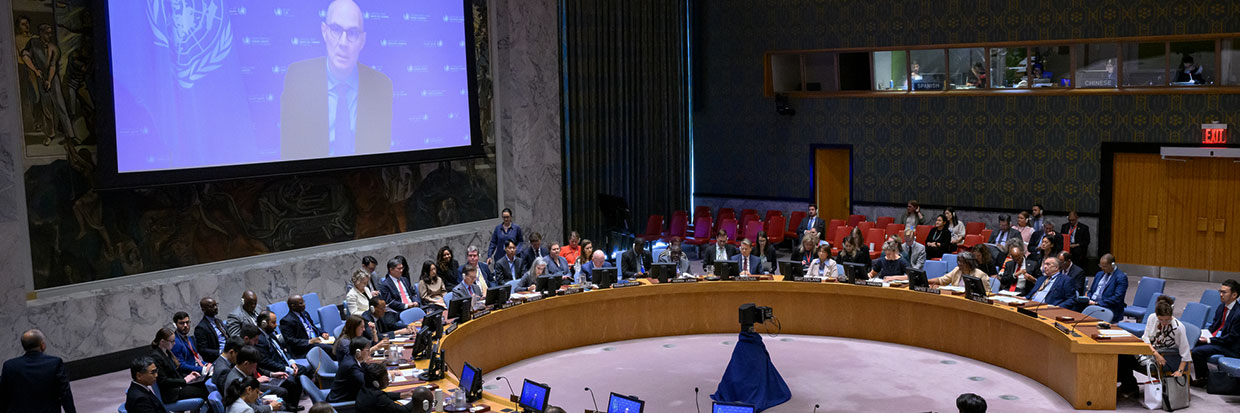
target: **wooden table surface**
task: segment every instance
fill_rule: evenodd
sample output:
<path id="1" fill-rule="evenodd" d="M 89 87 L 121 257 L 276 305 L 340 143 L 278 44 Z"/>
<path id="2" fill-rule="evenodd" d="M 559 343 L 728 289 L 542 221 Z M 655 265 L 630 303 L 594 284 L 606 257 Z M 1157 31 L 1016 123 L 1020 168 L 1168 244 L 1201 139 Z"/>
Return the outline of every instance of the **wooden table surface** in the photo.
<path id="1" fill-rule="evenodd" d="M 1149 354 L 1151 349 L 1137 338 L 1102 340 L 1090 338 L 1098 330 L 1095 319 L 1087 318 L 1076 326 L 1081 337 L 1072 337 L 1056 328 L 1054 317 L 1071 316 L 1080 321 L 1084 316 L 1066 309 L 1039 307 L 1039 319 L 1018 313 L 1013 306 L 979 303 L 948 293 L 936 295 L 899 288 L 827 283 L 785 282 L 777 275 L 773 281 L 726 281 L 649 285 L 592 291 L 541 300 L 494 312 L 461 325 L 441 342 L 451 374 L 435 384 L 445 389 L 456 388 L 456 374 L 465 361 L 487 372 L 542 354 L 603 343 L 653 337 L 740 332 L 737 308 L 746 303 L 772 307 L 782 333 L 853 338 L 908 345 L 950 353 L 1006 368 L 1046 385 L 1078 409 L 1115 409 L 1117 354 Z M 496 411 L 516 407 L 506 396 L 485 393 L 483 402 Z M 757 331 L 776 331 L 772 322 L 757 326 Z M 388 391 L 405 391 L 415 385 L 393 386 Z M 417 363 L 417 367 L 426 368 L 426 360 Z M 513 379 L 519 392 L 520 379 Z"/>

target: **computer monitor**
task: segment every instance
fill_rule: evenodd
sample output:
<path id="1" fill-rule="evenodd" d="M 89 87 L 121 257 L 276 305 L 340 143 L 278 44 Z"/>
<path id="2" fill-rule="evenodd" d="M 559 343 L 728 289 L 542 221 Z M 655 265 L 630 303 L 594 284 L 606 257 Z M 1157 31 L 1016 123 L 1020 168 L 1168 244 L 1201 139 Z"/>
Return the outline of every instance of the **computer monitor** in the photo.
<path id="1" fill-rule="evenodd" d="M 985 285 L 979 277 L 968 275 L 963 275 L 963 280 L 966 292 L 966 296 L 971 298 L 976 297 L 985 298 L 987 295 L 987 289 Z"/>
<path id="2" fill-rule="evenodd" d="M 841 282 L 855 282 L 859 280 L 865 281 L 869 278 L 864 264 L 856 263 L 843 263 L 844 271 L 842 275 L 846 279 Z"/>
<path id="3" fill-rule="evenodd" d="M 797 277 L 802 277 L 806 275 L 801 261 L 787 260 L 778 261 L 779 272 L 784 276 L 784 280 L 790 281 Z"/>
<path id="4" fill-rule="evenodd" d="M 549 396 L 550 388 L 548 385 L 525 379 L 518 405 L 521 408 L 531 412 L 541 413 L 546 409 Z"/>
<path id="5" fill-rule="evenodd" d="M 591 270 L 591 282 L 601 288 L 610 288 L 612 284 L 616 283 L 618 281 L 617 274 L 617 267 L 599 267 Z"/>
<path id="6" fill-rule="evenodd" d="M 905 270 L 908 277 L 910 289 L 916 287 L 925 288 L 929 287 L 926 271 L 912 268 L 909 268 Z"/>
<path id="7" fill-rule="evenodd" d="M 466 398 L 467 402 L 473 402 L 480 399 L 482 395 L 482 374 L 481 370 L 473 366 L 467 362 L 465 362 L 462 369 L 459 384 L 460 388 L 466 393 Z"/>
<path id="8" fill-rule="evenodd" d="M 654 263 L 651 267 L 651 276 L 656 279 L 661 283 L 665 283 L 674 278 L 678 275 L 676 265 L 675 263 Z"/>
<path id="9" fill-rule="evenodd" d="M 448 313 L 447 318 L 451 319 L 455 318 L 457 323 L 463 323 L 469 321 L 471 316 L 472 302 L 472 297 L 468 296 L 461 297 L 454 297 L 448 305 Z"/>
<path id="10" fill-rule="evenodd" d="M 434 306 L 431 310 L 428 310 L 422 321 L 423 329 L 431 329 L 433 338 L 440 338 L 443 334 L 444 324 L 443 309 Z"/>
<path id="11" fill-rule="evenodd" d="M 437 334 L 440 333 L 435 326 L 427 325 L 427 321 L 424 321 L 422 326 L 415 336 L 414 341 L 414 345 L 412 353 L 415 360 L 423 360 L 431 357 L 431 347 Z M 440 326 L 443 324 L 441 320 Z"/>
<path id="12" fill-rule="evenodd" d="M 719 402 L 717 401 L 713 403 L 712 413 L 755 413 L 756 410 L 754 406 L 741 403 L 737 403 Z"/>
<path id="13" fill-rule="evenodd" d="M 508 302 L 511 292 L 511 287 L 505 283 L 497 286 L 491 287 L 487 289 L 485 304 L 489 307 L 495 308 L 503 306 L 504 304 Z"/>
<path id="14" fill-rule="evenodd" d="M 644 408 L 644 401 L 640 400 L 635 397 L 621 395 L 613 392 L 610 395 L 607 411 L 610 413 L 642 413 Z"/>
<path id="15" fill-rule="evenodd" d="M 550 293 L 554 294 L 559 289 L 562 280 L 561 276 L 555 275 L 545 275 L 537 277 L 536 281 L 536 292 Z"/>
<path id="16" fill-rule="evenodd" d="M 714 275 L 723 280 L 733 280 L 739 273 L 739 262 L 723 260 L 721 261 L 715 261 L 714 266 Z"/>

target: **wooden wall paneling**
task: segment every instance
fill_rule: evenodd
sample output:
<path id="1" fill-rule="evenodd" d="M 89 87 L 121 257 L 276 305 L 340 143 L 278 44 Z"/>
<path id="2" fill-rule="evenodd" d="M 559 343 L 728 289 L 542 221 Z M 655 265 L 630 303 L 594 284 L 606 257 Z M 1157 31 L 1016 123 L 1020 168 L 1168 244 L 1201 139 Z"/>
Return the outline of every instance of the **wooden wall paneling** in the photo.
<path id="1" fill-rule="evenodd" d="M 1164 207 L 1167 176 L 1165 172 L 1166 163 L 1156 154 L 1121 154 L 1115 154 L 1114 170 L 1113 205 L 1112 251 L 1120 262 L 1130 262 L 1143 265 L 1158 265 L 1170 256 L 1164 241 L 1164 234 L 1169 224 Z M 1159 220 L 1157 229 L 1149 229 L 1149 218 L 1152 214 Z"/>
<path id="2" fill-rule="evenodd" d="M 1217 166 L 1218 170 L 1215 175 L 1218 180 L 1218 190 L 1219 196 L 1215 203 L 1217 209 L 1211 222 L 1211 237 L 1210 241 L 1215 247 L 1214 253 L 1215 269 L 1225 271 L 1240 271 L 1240 254 L 1234 253 L 1234 249 L 1228 246 L 1240 245 L 1240 227 L 1235 226 L 1240 223 L 1240 197 L 1240 164 L 1230 159 L 1222 159 Z M 1222 219 L 1222 232 L 1218 232 L 1216 226 L 1219 219 Z"/>
<path id="3" fill-rule="evenodd" d="M 819 211 L 819 216 L 825 219 L 847 219 L 851 212 L 851 149 L 844 148 L 834 149 L 827 149 L 821 148 L 815 150 L 815 162 L 814 175 L 816 193 L 814 194 Z M 874 217 L 868 217 L 871 221 Z"/>

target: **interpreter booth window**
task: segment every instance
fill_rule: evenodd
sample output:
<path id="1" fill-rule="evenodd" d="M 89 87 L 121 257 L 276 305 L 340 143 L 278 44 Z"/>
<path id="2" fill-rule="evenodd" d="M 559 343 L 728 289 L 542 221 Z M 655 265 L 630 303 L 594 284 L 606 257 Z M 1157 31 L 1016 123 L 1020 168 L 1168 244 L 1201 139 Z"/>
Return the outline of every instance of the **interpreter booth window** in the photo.
<path id="1" fill-rule="evenodd" d="M 1024 81 L 1027 69 L 1028 48 L 991 48 L 990 53 L 990 77 L 991 87 L 998 89 L 1005 88 L 1028 87 Z"/>
<path id="2" fill-rule="evenodd" d="M 1119 45 L 1112 43 L 1095 43 L 1074 46 L 1077 58 L 1076 87 L 1081 88 L 1116 88 L 1118 84 L 1118 71 L 1119 67 L 1118 56 Z"/>
<path id="3" fill-rule="evenodd" d="M 802 90 L 802 75 L 801 55 L 797 54 L 775 54 L 770 57 L 771 63 L 771 79 L 773 91 L 779 93 L 793 92 Z"/>
<path id="4" fill-rule="evenodd" d="M 1060 88 L 1071 87 L 1071 54 L 1069 46 L 1041 46 L 1030 48 L 1030 73 L 1026 80 L 1029 85 L 1034 88 Z"/>
<path id="5" fill-rule="evenodd" d="M 827 53 L 809 53 L 803 54 L 805 79 L 805 91 L 811 92 L 830 91 L 838 91 L 839 87 L 837 81 L 837 59 L 835 53 Z"/>
<path id="6" fill-rule="evenodd" d="M 1226 39 L 1222 41 L 1221 50 L 1221 61 L 1222 73 L 1221 80 L 1224 85 L 1240 85 L 1240 39 Z"/>
<path id="7" fill-rule="evenodd" d="M 1196 86 L 1213 85 L 1215 81 L 1215 41 L 1207 40 L 1208 41 L 1170 42 L 1170 62 L 1172 71 L 1170 80 L 1172 86 Z"/>
<path id="8" fill-rule="evenodd" d="M 949 89 L 968 89 L 987 88 L 989 84 L 989 78 L 985 52 L 985 48 L 960 48 L 956 49 L 949 49 L 948 55 L 951 74 L 949 78 Z"/>
<path id="9" fill-rule="evenodd" d="M 910 54 L 911 60 L 910 77 L 913 91 L 928 91 L 943 90 L 946 76 L 945 67 L 946 54 L 944 49 L 934 49 L 930 50 L 913 50 Z"/>
<path id="10" fill-rule="evenodd" d="M 1167 77 L 1167 66 L 1166 43 L 1160 42 L 1156 43 L 1123 43 L 1123 85 L 1136 87 L 1149 86 L 1164 86 L 1168 84 Z"/>
<path id="11" fill-rule="evenodd" d="M 873 66 L 875 83 L 873 90 L 880 91 L 899 91 L 908 89 L 908 66 L 909 64 L 907 51 L 881 51 L 873 53 Z"/>

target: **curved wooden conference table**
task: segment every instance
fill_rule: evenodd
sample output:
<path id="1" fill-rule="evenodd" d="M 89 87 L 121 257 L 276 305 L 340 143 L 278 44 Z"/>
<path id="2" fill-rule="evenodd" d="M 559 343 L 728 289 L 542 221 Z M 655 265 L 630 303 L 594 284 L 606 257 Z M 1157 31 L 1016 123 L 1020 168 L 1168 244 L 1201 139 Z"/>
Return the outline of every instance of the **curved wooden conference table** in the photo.
<path id="1" fill-rule="evenodd" d="M 1149 354 L 1149 347 L 1136 338 L 1095 340 L 1090 335 L 1098 330 L 1092 318 L 1080 323 L 1081 337 L 1071 337 L 1056 328 L 1052 317 L 1069 313 L 1081 320 L 1082 315 L 1063 309 L 1039 310 L 1046 316 L 1036 320 L 1006 305 L 977 303 L 949 293 L 934 295 L 901 288 L 861 286 L 848 284 L 771 281 L 723 281 L 649 285 L 592 291 L 540 300 L 493 312 L 461 325 L 441 342 L 449 368 L 456 372 L 465 360 L 486 372 L 526 359 L 556 351 L 611 342 L 652 337 L 739 332 L 737 307 L 747 302 L 772 307 L 784 333 L 853 338 L 915 346 L 950 353 L 1002 367 L 1034 379 L 1057 392 L 1077 409 L 1115 409 L 1117 354 Z M 483 398 L 495 411 L 514 406 L 507 397 L 486 393 Z M 440 387 L 456 387 L 456 378 L 452 374 Z"/>

